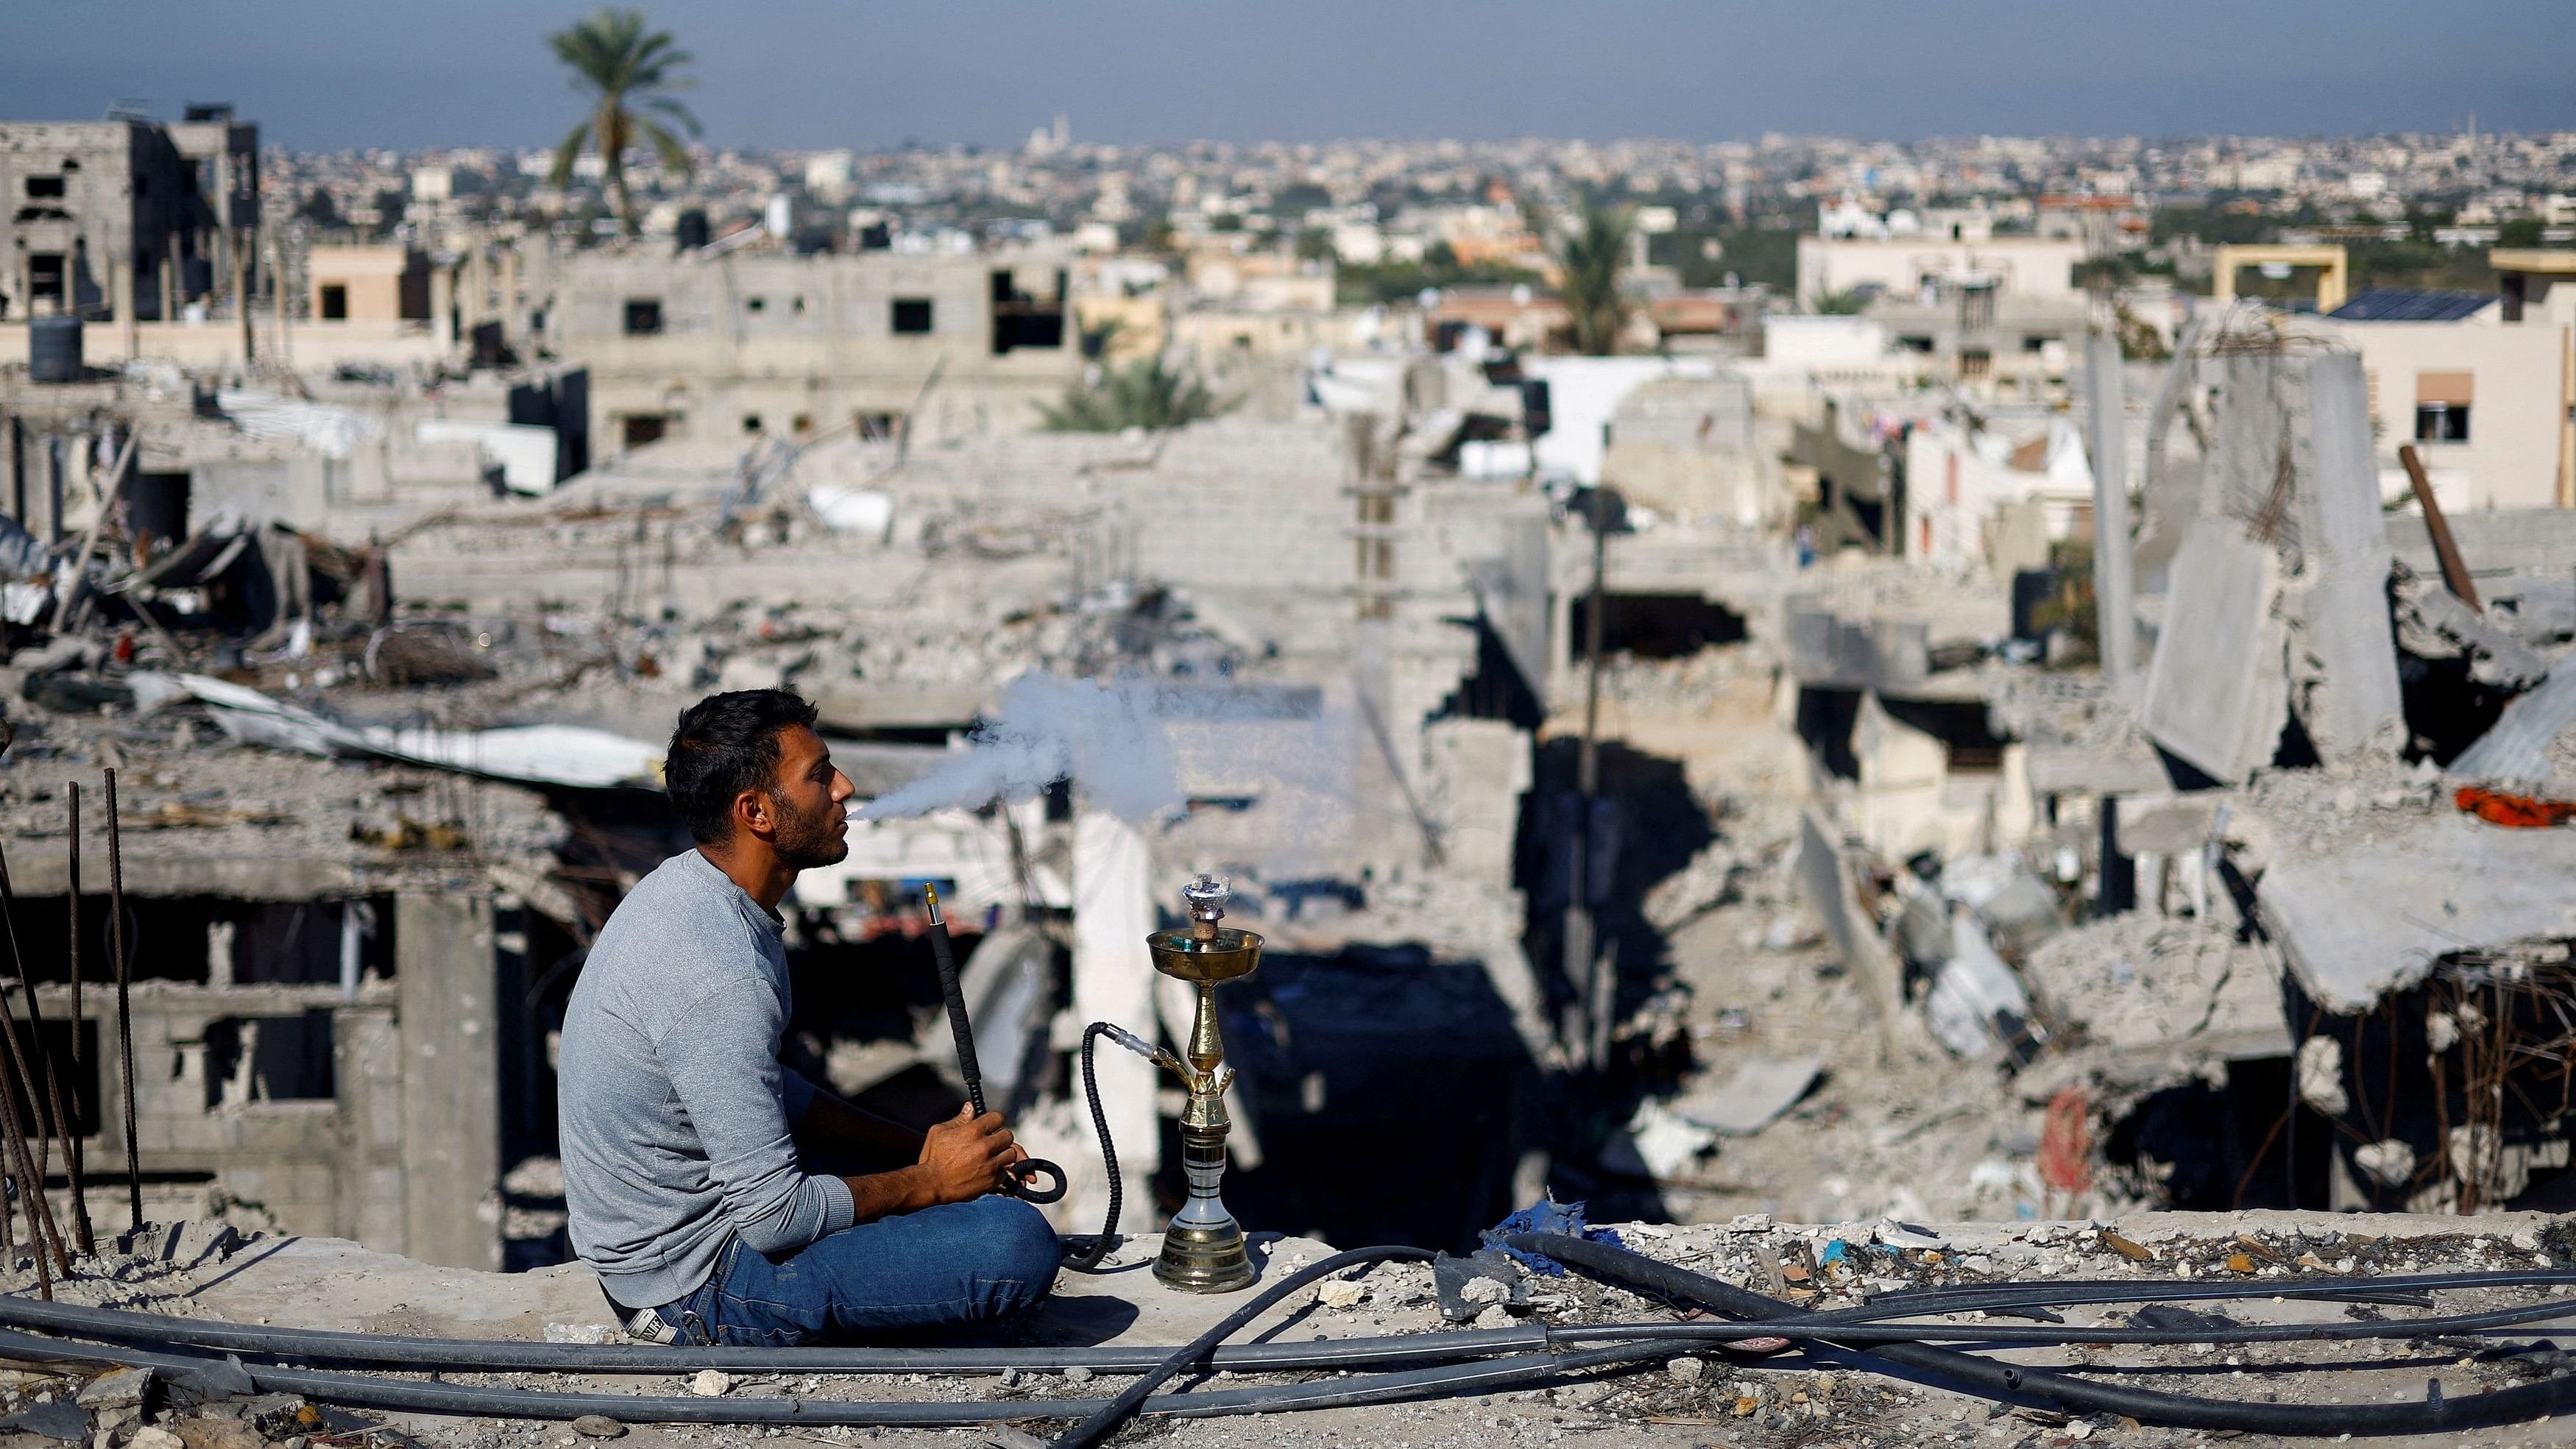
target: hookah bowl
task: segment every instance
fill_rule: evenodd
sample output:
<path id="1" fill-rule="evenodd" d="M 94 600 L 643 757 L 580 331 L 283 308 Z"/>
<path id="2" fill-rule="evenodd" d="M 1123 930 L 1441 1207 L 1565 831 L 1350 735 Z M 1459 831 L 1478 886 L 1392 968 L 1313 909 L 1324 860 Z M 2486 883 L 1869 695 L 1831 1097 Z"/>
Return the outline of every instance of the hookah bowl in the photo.
<path id="1" fill-rule="evenodd" d="M 1183 1061 L 1168 1063 L 1181 1073 L 1190 1095 L 1179 1127 L 1189 1199 L 1170 1221 L 1153 1273 L 1158 1280 L 1179 1291 L 1222 1294 L 1248 1286 L 1255 1280 L 1241 1226 L 1219 1198 L 1230 1122 L 1222 1098 L 1234 1074 L 1223 1066 L 1224 1048 L 1215 1008 L 1215 984 L 1249 975 L 1256 969 L 1264 942 L 1260 934 L 1219 926 L 1229 889 L 1203 874 L 1183 888 L 1191 923 L 1184 928 L 1150 933 L 1146 941 L 1156 971 L 1196 987 L 1196 1010 Z"/>

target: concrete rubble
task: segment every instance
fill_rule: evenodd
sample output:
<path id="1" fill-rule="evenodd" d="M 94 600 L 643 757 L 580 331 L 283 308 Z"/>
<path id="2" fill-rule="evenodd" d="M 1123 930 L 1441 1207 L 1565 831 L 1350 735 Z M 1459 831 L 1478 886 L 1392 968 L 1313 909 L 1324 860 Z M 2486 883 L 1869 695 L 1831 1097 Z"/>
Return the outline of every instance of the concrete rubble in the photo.
<path id="1" fill-rule="evenodd" d="M 2399 1215 L 2149 1213 L 2000 1224 L 1873 1218 L 1809 1225 L 1753 1214 L 1697 1225 L 1615 1224 L 1630 1250 L 1812 1311 L 1848 1307 L 1902 1291 L 2067 1281 L 2134 1285 L 2134 1301 L 2066 1309 L 2070 1326 L 2327 1324 L 2425 1311 L 2278 1296 L 2309 1278 L 2565 1270 L 2576 1244 L 2552 1215 L 2504 1213 L 2475 1220 Z M 1867 1357 L 1836 1350 L 1782 1351 L 1707 1341 L 1637 1369 L 1540 1388 L 1248 1418 L 1155 1421 L 1154 1437 L 1208 1445 L 1357 1442 L 1550 1444 L 1601 1431 L 1653 1445 L 1804 1443 L 2058 1445 L 2099 1435 L 2114 1443 L 2308 1442 L 2156 1426 L 1994 1403 L 1912 1375 L 1871 1373 Z M 65 1299 L 203 1320 L 501 1342 L 616 1343 L 585 1273 L 570 1267 L 507 1275 L 443 1269 L 325 1239 L 234 1238 L 188 1258 L 159 1229 L 92 1263 Z M 255 1446 L 339 1442 L 465 1449 L 613 1437 L 638 1444 L 759 1442 L 771 1433 L 596 1415 L 553 1422 L 339 1408 L 214 1375 L 32 1363 L 0 1378 L 0 1426 L 42 1442 L 87 1442 L 103 1431 L 140 1444 Z M 2453 1399 L 2530 1382 L 2549 1373 L 2547 1317 L 2503 1338 L 2429 1337 L 2345 1344 L 2103 1345 L 1999 1350 L 2008 1360 L 2152 1389 L 2280 1403 L 2422 1400 L 2428 1378 Z M 1352 1269 L 1293 1296 L 1246 1331 L 1248 1337 L 1303 1342 L 1423 1334 L 1459 1327 L 1584 1326 L 1672 1320 L 1670 1308 L 1584 1275 L 1536 1276 L 1499 1254 Z M 671 1372 L 447 1373 L 441 1381 L 485 1389 L 832 1403 L 879 1400 L 1007 1406 L 1016 1400 L 1106 1399 L 1125 1376 L 1093 1369 L 864 1375 L 691 1369 L 677 1349 Z M 1068 1329 L 1104 1346 L 1177 1341 L 1214 1321 L 1231 1302 L 1166 1294 L 1117 1274 L 1064 1279 L 1065 1296 L 982 1343 L 1054 1342 Z M 979 1431 L 802 1427 L 787 1432 L 825 1442 L 887 1445 L 1043 1442 L 1047 1421 L 1004 1419 Z M 2423 1296 L 2438 1313 L 2477 1312 L 2566 1298 L 2557 1286 L 2462 1286 Z M 1271 1273 L 1319 1260 L 1327 1244 L 1262 1234 L 1257 1248 Z M 1201 1390 L 1295 1383 L 1313 1376 L 1224 1370 Z M 2529 1443 L 2530 1425 L 2453 1432 L 2445 1443 Z M 2222 1305 L 2168 1298 L 2209 1292 L 2235 1294 Z M 1139 1263 L 1155 1246 L 1147 1237 L 1116 1260 Z M 1953 1323 L 2004 1322 L 1968 1312 Z"/>
<path id="2" fill-rule="evenodd" d="M 676 711 L 711 690 L 795 688 L 875 814 L 791 899 L 791 1065 L 887 1113 L 944 1117 L 960 1091 L 927 975 L 925 884 L 954 912 L 988 1087 L 1034 1151 L 1068 1167 L 1060 1229 L 1089 1232 L 1112 1193 L 1073 1056 L 1090 1020 L 1178 1040 L 1190 1005 L 1137 949 L 1197 871 L 1222 873 L 1269 955 L 1221 998 L 1237 1081 L 1228 1198 L 1288 1267 L 1347 1242 L 1465 1246 L 1512 1208 L 1581 1197 L 1641 1251 L 1817 1308 L 1936 1283 L 2568 1266 L 2569 1164 L 2576 874 L 2576 532 L 2485 513 L 2452 528 L 2482 598 L 2440 583 L 2424 515 L 2383 509 L 2361 360 L 2329 338 L 2215 311 L 2151 368 L 2103 336 L 2069 405 L 1778 378 L 1758 360 L 1541 359 L 1563 415 L 1625 420 L 1601 450 L 1541 430 L 1503 357 L 1385 350 L 1280 372 L 1271 404 L 1160 432 L 1050 433 L 961 421 L 1022 414 L 1064 358 L 990 362 L 925 424 L 641 437 L 597 457 L 511 452 L 509 407 L 580 391 L 559 360 L 365 386 L 144 364 L 57 381 L 0 373 L 0 422 L 46 442 L 48 505 L 0 528 L 1 841 L 14 905 L 7 1000 L 70 1095 L 37 1198 L 111 1225 L 138 1191 L 158 1229 L 53 1285 L 65 1300 L 383 1332 L 607 1342 L 593 1281 L 569 1259 L 553 1114 L 553 1033 L 591 937 L 633 881 L 685 844 L 654 777 Z M 2200 1435 L 1988 1408 L 1944 1390 L 1719 1350 L 1547 1392 L 1159 1430 L 1182 1443 L 1543 1441 L 1607 1430 L 1654 1442 L 2198 1443 Z M 360 1426 L 261 1398 L 186 1403 L 33 1365 L 5 1383 L 0 1432 L 153 1449 L 412 1441 L 474 1449 L 567 1441 L 559 1428 L 401 1416 Z M 1458 1261 L 1329 1280 L 1267 1327 L 1317 1337 L 1643 1315 L 1632 1294 Z M 1138 1263 L 1175 1196 L 1169 1085 L 1124 1056 L 1096 1064 Z M 1216 1313 L 1129 1275 L 1069 1279 L 1028 1339 L 1173 1343 Z M 651 1386 L 706 1397 L 1045 1398 L 1105 1389 L 1073 1374 L 867 1383 L 707 1371 Z M 2415 1343 L 2332 1378 L 2339 1400 L 2512 1382 L 2528 1361 Z M 1971 519 L 1904 460 L 1949 437 L 2022 491 Z M 2181 1384 L 2288 1360 L 2073 1348 L 2058 1359 Z M 604 387 L 644 388 L 642 343 L 602 364 Z M 103 889 L 112 838 L 128 910 L 113 935 Z M 566 291 L 607 317 L 607 264 Z"/>

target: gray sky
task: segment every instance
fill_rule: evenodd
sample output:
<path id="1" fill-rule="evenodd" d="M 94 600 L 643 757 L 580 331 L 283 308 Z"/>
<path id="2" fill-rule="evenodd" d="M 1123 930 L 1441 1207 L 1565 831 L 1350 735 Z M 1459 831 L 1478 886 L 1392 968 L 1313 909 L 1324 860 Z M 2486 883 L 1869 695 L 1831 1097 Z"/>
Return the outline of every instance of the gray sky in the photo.
<path id="1" fill-rule="evenodd" d="M 1750 138 L 1770 130 L 1904 139 L 1940 134 L 2316 134 L 2451 129 L 2473 112 L 2482 129 L 2576 128 L 2576 3 L 2565 0 L 1762 0 L 1087 0 L 655 0 L 646 10 L 698 57 L 694 106 L 715 145 L 875 148 L 905 141 L 1011 143 L 1062 110 L 1079 138 L 1120 142 L 1373 136 Z M 594 6 L 565 0 L 100 0 L 42 5 L 20 0 L 0 32 L 0 118 L 92 119 L 115 97 L 146 98 L 165 116 L 188 100 L 231 100 L 275 142 L 299 149 L 553 144 L 580 114 L 541 37 Z"/>

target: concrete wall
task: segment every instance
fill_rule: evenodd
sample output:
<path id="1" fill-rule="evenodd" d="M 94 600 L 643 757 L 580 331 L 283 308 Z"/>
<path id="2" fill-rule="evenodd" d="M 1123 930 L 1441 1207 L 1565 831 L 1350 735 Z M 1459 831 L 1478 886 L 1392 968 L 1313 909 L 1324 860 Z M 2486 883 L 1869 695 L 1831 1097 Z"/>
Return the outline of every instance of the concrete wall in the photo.
<path id="1" fill-rule="evenodd" d="M 1040 299 L 1053 296 L 1059 264 L 1051 254 L 927 256 L 874 252 L 850 256 L 656 257 L 577 255 L 562 259 L 546 341 L 561 358 L 590 369 L 592 433 L 603 453 L 620 447 L 627 417 L 661 417 L 670 433 L 717 441 L 741 437 L 753 429 L 791 436 L 800 417 L 817 433 L 847 426 L 858 416 L 924 414 L 913 419 L 913 441 L 1026 430 L 1037 425 L 1036 404 L 1053 401 L 1080 372 L 1079 338 L 1068 314 L 1060 345 L 996 351 L 992 274 L 1007 270 L 1018 290 Z M 930 331 L 896 333 L 893 306 L 898 300 L 930 303 Z M 629 333 L 628 305 L 649 302 L 660 308 L 660 332 Z M 940 380 L 925 398 L 923 387 L 936 367 Z"/>
<path id="2" fill-rule="evenodd" d="M 2382 464 L 2383 493 L 2407 491 L 2394 450 L 2413 440 L 2419 374 L 2469 371 L 2475 388 L 2467 443 L 2417 443 L 2444 509 L 2463 511 L 2557 506 L 2564 497 L 2562 438 L 2568 425 L 2564 394 L 2571 346 L 2569 327 L 2541 320 L 2508 325 L 2482 317 L 2457 323 L 2319 322 L 2317 328 L 2359 351 L 2372 390 L 2374 443 Z"/>
<path id="3" fill-rule="evenodd" d="M 321 323 L 298 319 L 281 332 L 271 308 L 262 307 L 253 314 L 253 346 L 262 359 L 284 358 L 302 373 L 326 372 L 344 363 L 411 368 L 445 361 L 453 349 L 429 324 L 416 322 Z M 90 366 L 111 366 L 137 357 L 168 360 L 192 369 L 218 369 L 241 364 L 244 338 L 238 320 L 210 320 L 203 323 L 145 322 L 132 329 L 117 325 L 93 325 L 84 330 L 84 359 Z M 28 354 L 28 328 L 14 305 L 0 324 L 0 363 L 23 364 Z"/>
<path id="4" fill-rule="evenodd" d="M 1796 298 L 1801 308 L 1812 310 L 1824 297 L 1872 284 L 1887 293 L 1910 296 L 1918 292 L 1926 280 L 1982 274 L 1999 278 L 2004 292 L 2037 298 L 2081 300 L 2082 292 L 2073 282 L 2073 267 L 2085 259 L 2085 246 L 2081 241 L 2021 236 L 1955 242 L 1928 238 L 1864 239 L 1802 236 L 1797 243 Z"/>
<path id="5" fill-rule="evenodd" d="M 0 123 L 0 317 L 23 321 L 35 308 L 122 320 L 171 318 L 188 294 L 183 264 L 191 256 L 211 256 L 212 214 L 197 207 L 196 173 L 161 127 L 146 122 Z M 71 293 L 61 306 L 31 298 L 31 257 L 63 257 Z M 62 195 L 36 195 L 31 183 L 57 179 L 62 181 Z"/>
<path id="6" fill-rule="evenodd" d="M 424 265 L 415 254 L 400 246 L 336 246 L 312 248 L 306 263 L 308 316 L 326 326 L 325 289 L 339 288 L 345 303 L 345 315 L 335 320 L 359 323 L 399 323 L 405 319 L 403 280 L 414 265 Z"/>
<path id="7" fill-rule="evenodd" d="M 499 1268 L 499 1071 L 493 906 L 488 888 L 460 883 L 461 889 L 402 891 L 391 898 L 393 981 L 382 980 L 382 946 L 366 946 L 369 968 L 351 991 L 338 981 L 234 983 L 232 961 L 257 961 L 264 970 L 300 971 L 270 937 L 235 936 L 256 929 L 259 904 L 237 901 L 244 914 L 210 929 L 208 946 L 156 939 L 157 972 L 203 948 L 210 968 L 202 980 L 141 979 L 131 989 L 137 1149 L 151 1207 L 200 1178 L 196 1211 L 217 1200 L 288 1233 L 343 1237 L 445 1266 Z M 114 991 L 90 982 L 83 1009 L 95 1032 L 95 1052 L 72 1085 L 95 1080 L 97 1133 L 84 1144 L 94 1218 L 105 1201 L 117 1206 L 101 1223 L 122 1225 L 124 1155 Z M 327 935 L 302 953 L 336 957 L 341 900 L 316 899 L 298 926 Z M 49 1024 L 70 1021 L 70 986 L 55 983 L 38 989 Z M 152 897 L 134 902 L 152 920 Z M 184 910 L 168 919 L 205 920 Z"/>

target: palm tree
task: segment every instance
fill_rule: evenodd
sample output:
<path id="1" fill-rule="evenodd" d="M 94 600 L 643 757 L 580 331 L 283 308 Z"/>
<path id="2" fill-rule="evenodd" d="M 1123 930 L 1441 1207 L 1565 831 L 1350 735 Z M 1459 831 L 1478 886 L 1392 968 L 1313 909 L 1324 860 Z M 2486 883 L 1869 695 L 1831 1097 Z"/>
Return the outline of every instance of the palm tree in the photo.
<path id="1" fill-rule="evenodd" d="M 1627 262 L 1633 228 L 1632 214 L 1624 209 L 1608 209 L 1586 204 L 1575 224 L 1557 237 L 1553 249 L 1562 278 L 1561 293 L 1571 315 L 1576 350 L 1587 355 L 1607 355 L 1614 352 L 1627 315 L 1627 302 L 1620 289 L 1620 275 Z"/>
<path id="2" fill-rule="evenodd" d="M 1192 375 L 1168 368 L 1158 356 L 1136 360 L 1121 369 L 1099 369 L 1095 378 L 1070 384 L 1059 403 L 1038 405 L 1045 429 L 1060 432 L 1120 432 L 1132 427 L 1156 432 L 1222 414 L 1230 405 Z"/>
<path id="3" fill-rule="evenodd" d="M 685 176 L 692 168 L 687 148 L 663 121 L 676 125 L 693 137 L 700 133 L 699 121 L 671 94 L 695 85 L 676 71 L 693 59 L 668 32 L 650 31 L 641 11 L 605 8 L 548 38 L 556 56 L 573 72 L 572 85 L 592 99 L 592 114 L 571 130 L 558 149 L 550 182 L 559 189 L 569 183 L 575 162 L 587 142 L 601 154 L 607 184 L 629 237 L 639 231 L 622 164 L 623 152 L 638 139 L 652 146 L 666 166 Z"/>

